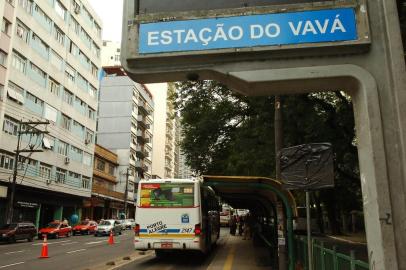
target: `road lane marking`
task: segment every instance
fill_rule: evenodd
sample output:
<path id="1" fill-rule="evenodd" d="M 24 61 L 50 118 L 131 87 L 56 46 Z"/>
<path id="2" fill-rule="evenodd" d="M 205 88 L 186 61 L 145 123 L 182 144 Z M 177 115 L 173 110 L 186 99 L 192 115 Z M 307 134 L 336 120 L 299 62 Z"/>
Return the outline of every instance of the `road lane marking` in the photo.
<path id="1" fill-rule="evenodd" d="M 78 249 L 80 250 L 75 250 L 67 252 L 65 252 L 69 254 L 79 252 L 81 251 L 85 251 L 87 249 Z"/>
<path id="2" fill-rule="evenodd" d="M 233 246 L 230 250 L 230 251 L 227 257 L 224 265 L 223 270 L 231 270 L 232 268 L 232 266 L 234 258 L 235 251 L 235 247 Z"/>
<path id="3" fill-rule="evenodd" d="M 49 245 L 63 243 L 70 242 L 73 240 L 66 240 L 64 241 L 52 242 L 48 242 L 47 240 L 47 244 Z M 41 243 L 32 244 L 32 246 L 36 246 L 43 245 L 42 241 Z"/>
<path id="4" fill-rule="evenodd" d="M 0 270 L 2 268 L 4 268 L 16 265 L 23 264 L 26 262 L 18 262 L 16 263 L 6 265 L 0 266 Z"/>
<path id="5" fill-rule="evenodd" d="M 85 245 L 89 245 L 94 244 L 105 242 L 105 240 L 103 240 L 99 241 L 89 242 L 85 243 Z"/>
<path id="6" fill-rule="evenodd" d="M 67 243 L 61 244 L 61 246 L 69 245 L 74 244 L 79 242 L 69 242 Z"/>
<path id="7" fill-rule="evenodd" d="M 23 250 L 19 250 L 21 251 L 16 251 L 4 253 L 6 255 L 14 254 L 17 253 L 21 253 L 25 251 Z"/>

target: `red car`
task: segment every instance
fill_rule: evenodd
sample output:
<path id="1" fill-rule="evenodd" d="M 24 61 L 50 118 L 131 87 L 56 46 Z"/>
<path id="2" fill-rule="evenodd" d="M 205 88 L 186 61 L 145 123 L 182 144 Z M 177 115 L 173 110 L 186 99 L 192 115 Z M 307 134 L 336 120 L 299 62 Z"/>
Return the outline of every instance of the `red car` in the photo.
<path id="1" fill-rule="evenodd" d="M 97 224 L 95 221 L 89 220 L 84 220 L 79 224 L 75 226 L 74 226 L 72 231 L 73 235 L 80 234 L 90 234 L 95 233 L 95 232 L 97 229 Z"/>
<path id="2" fill-rule="evenodd" d="M 47 238 L 58 238 L 62 236 L 70 237 L 71 233 L 72 235 L 72 230 L 71 226 L 64 224 L 61 222 L 50 222 L 46 227 L 41 229 L 38 233 L 38 239 L 42 239 L 43 235 L 47 235 Z"/>

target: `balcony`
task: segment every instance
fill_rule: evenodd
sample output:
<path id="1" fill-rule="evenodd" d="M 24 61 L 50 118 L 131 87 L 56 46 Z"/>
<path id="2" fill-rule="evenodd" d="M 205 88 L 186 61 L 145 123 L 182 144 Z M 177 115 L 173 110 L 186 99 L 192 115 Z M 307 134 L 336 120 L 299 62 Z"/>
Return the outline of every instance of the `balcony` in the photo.
<path id="1" fill-rule="evenodd" d="M 138 105 L 137 103 L 138 107 L 139 112 L 140 112 L 145 115 L 150 115 L 151 113 L 151 111 L 147 108 L 147 104 L 144 101 L 140 100 L 139 99 Z"/>
<path id="2" fill-rule="evenodd" d="M 102 186 L 97 184 L 93 184 L 92 189 L 92 193 L 94 194 L 98 194 L 103 195 L 121 200 L 124 200 L 124 194 L 119 192 L 114 191 Z"/>
<path id="3" fill-rule="evenodd" d="M 93 175 L 108 181 L 111 182 L 115 183 L 117 182 L 116 177 L 105 172 L 97 169 L 94 169 L 93 171 Z"/>

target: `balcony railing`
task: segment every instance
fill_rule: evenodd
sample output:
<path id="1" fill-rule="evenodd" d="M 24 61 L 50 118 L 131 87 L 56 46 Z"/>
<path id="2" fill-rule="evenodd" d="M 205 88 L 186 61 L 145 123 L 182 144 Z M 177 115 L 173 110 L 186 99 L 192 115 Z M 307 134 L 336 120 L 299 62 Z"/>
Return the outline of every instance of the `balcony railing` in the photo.
<path id="1" fill-rule="evenodd" d="M 92 189 L 92 193 L 100 194 L 103 195 L 118 199 L 123 200 L 124 200 L 124 194 L 119 192 L 114 191 L 100 185 L 96 184 L 93 183 Z"/>

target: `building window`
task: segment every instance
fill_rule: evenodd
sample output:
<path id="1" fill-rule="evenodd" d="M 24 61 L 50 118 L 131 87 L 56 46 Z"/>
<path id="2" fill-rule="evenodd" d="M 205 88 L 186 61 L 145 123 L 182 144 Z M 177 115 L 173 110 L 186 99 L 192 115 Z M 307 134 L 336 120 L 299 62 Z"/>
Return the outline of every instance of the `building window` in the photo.
<path id="1" fill-rule="evenodd" d="M 66 10 L 66 8 L 58 1 L 56 1 L 55 4 L 55 10 L 58 15 L 64 20 L 65 20 Z"/>
<path id="2" fill-rule="evenodd" d="M 71 118 L 70 118 L 67 116 L 63 114 L 62 115 L 61 119 L 61 124 L 62 128 L 69 130 L 71 129 Z"/>
<path id="3" fill-rule="evenodd" d="M 39 174 L 40 177 L 46 179 L 51 179 L 51 169 L 52 167 L 43 163 L 40 163 L 40 167 Z"/>
<path id="4" fill-rule="evenodd" d="M 35 44 L 37 44 L 37 45 L 41 50 L 42 51 L 43 51 L 47 53 L 49 52 L 49 46 L 34 33 L 32 33 L 32 39 Z"/>
<path id="5" fill-rule="evenodd" d="M 5 66 L 6 66 L 7 59 L 7 55 L 4 51 L 0 50 L 0 65 Z"/>
<path id="6" fill-rule="evenodd" d="M 67 171 L 63 169 L 59 168 L 57 168 L 56 171 L 56 177 L 55 182 L 65 184 L 66 176 Z"/>
<path id="7" fill-rule="evenodd" d="M 13 170 L 14 162 L 14 157 L 11 155 L 5 153 L 1 153 L 0 151 L 0 168 L 3 168 L 9 170 Z"/>
<path id="8" fill-rule="evenodd" d="M 12 135 L 17 136 L 19 123 L 18 121 L 6 115 L 5 114 L 3 126 L 3 131 L 8 134 Z"/>
<path id="9" fill-rule="evenodd" d="M 32 13 L 33 1 L 34 0 L 18 0 L 19 4 L 24 10 L 30 14 Z"/>
<path id="10" fill-rule="evenodd" d="M 68 45 L 69 43 L 69 53 L 75 56 L 78 55 L 79 49 L 75 43 L 73 41 L 69 40 Z"/>
<path id="11" fill-rule="evenodd" d="M 25 26 L 22 22 L 18 21 L 17 22 L 16 31 L 16 35 L 20 38 L 25 42 L 27 43 L 28 41 L 28 34 L 29 32 L 28 27 Z"/>
<path id="12" fill-rule="evenodd" d="M 91 49 L 92 53 L 98 57 L 100 57 L 100 48 L 94 43 L 93 42 Z"/>
<path id="13" fill-rule="evenodd" d="M 58 146 L 58 150 L 57 148 L 58 153 L 64 156 L 68 156 L 68 152 L 69 146 L 68 144 L 62 141 L 59 141 Z"/>
<path id="14" fill-rule="evenodd" d="M 84 152 L 83 155 L 83 164 L 89 166 L 93 165 L 92 164 L 92 155 L 86 152 Z"/>
<path id="15" fill-rule="evenodd" d="M 62 57 L 57 54 L 54 50 L 51 50 L 50 59 L 50 63 L 56 67 L 59 71 L 63 71 L 63 61 Z"/>
<path id="16" fill-rule="evenodd" d="M 57 119 L 57 117 L 58 111 L 53 107 L 47 104 L 45 104 L 44 115 L 44 117 L 48 120 L 53 122 L 56 123 Z"/>
<path id="17" fill-rule="evenodd" d="M 97 78 L 98 76 L 98 70 L 97 66 L 92 63 L 91 66 L 91 73 L 93 76 L 93 77 Z"/>
<path id="18" fill-rule="evenodd" d="M 4 18 L 3 17 L 1 31 L 7 35 L 10 36 L 11 28 L 11 23 L 7 20 Z"/>
<path id="19" fill-rule="evenodd" d="M 80 24 L 76 21 L 78 20 L 74 19 L 71 15 L 70 20 L 70 26 L 73 27 L 76 34 L 79 35 L 80 31 Z"/>
<path id="20" fill-rule="evenodd" d="M 93 142 L 94 132 L 88 129 L 86 129 L 85 143 L 88 144 Z"/>
<path id="21" fill-rule="evenodd" d="M 101 171 L 105 171 L 105 162 L 99 159 L 97 159 L 97 169 Z"/>
<path id="22" fill-rule="evenodd" d="M 39 104 L 40 102 L 40 101 L 37 97 L 33 95 L 29 92 L 27 91 L 26 95 L 26 99 L 30 101 L 35 104 Z"/>
<path id="23" fill-rule="evenodd" d="M 88 85 L 90 85 L 89 90 L 89 92 L 90 96 L 94 98 L 95 100 L 97 97 L 97 89 L 90 84 Z"/>
<path id="24" fill-rule="evenodd" d="M 43 71 L 38 67 L 35 64 L 31 63 L 30 64 L 31 70 L 38 74 L 43 79 L 45 80 L 46 78 L 46 73 Z"/>
<path id="25" fill-rule="evenodd" d="M 101 27 L 96 23 L 95 22 L 95 27 L 96 33 L 99 38 L 101 38 L 102 30 L 101 32 Z"/>
<path id="26" fill-rule="evenodd" d="M 44 21 L 50 26 L 52 22 L 52 21 L 45 13 L 38 5 L 35 5 L 34 11 L 41 17 L 42 17 L 43 21 Z"/>
<path id="27" fill-rule="evenodd" d="M 72 93 L 66 89 L 64 89 L 64 96 L 63 98 L 64 102 L 68 103 L 69 105 L 73 105 L 73 100 L 74 96 L 73 93 Z"/>
<path id="28" fill-rule="evenodd" d="M 62 30 L 60 29 L 55 25 L 54 26 L 54 37 L 56 41 L 62 45 L 64 45 L 64 40 L 65 36 Z"/>
<path id="29" fill-rule="evenodd" d="M 113 164 L 109 164 L 109 174 L 114 176 L 115 168 Z"/>
<path id="30" fill-rule="evenodd" d="M 72 82 L 75 82 L 75 78 L 76 72 L 71 66 L 67 64 L 65 68 L 65 74 L 66 78 Z"/>
<path id="31" fill-rule="evenodd" d="M 95 118 L 95 114 L 96 114 L 95 110 L 94 110 L 90 107 L 88 107 L 88 118 L 94 120 Z"/>
<path id="32" fill-rule="evenodd" d="M 13 50 L 12 66 L 17 70 L 23 73 L 25 73 L 26 65 L 26 60 L 23 56 L 18 53 L 14 51 Z"/>
<path id="33" fill-rule="evenodd" d="M 88 177 L 83 176 L 82 179 L 82 188 L 86 189 L 90 189 L 90 178 Z"/>
<path id="34" fill-rule="evenodd" d="M 80 178 L 80 174 L 73 172 L 70 171 L 69 173 L 69 177 L 75 179 L 75 180 L 79 180 Z"/>
<path id="35" fill-rule="evenodd" d="M 57 96 L 59 96 L 60 92 L 60 84 L 51 78 L 49 78 L 48 83 L 48 90 L 53 94 Z"/>

